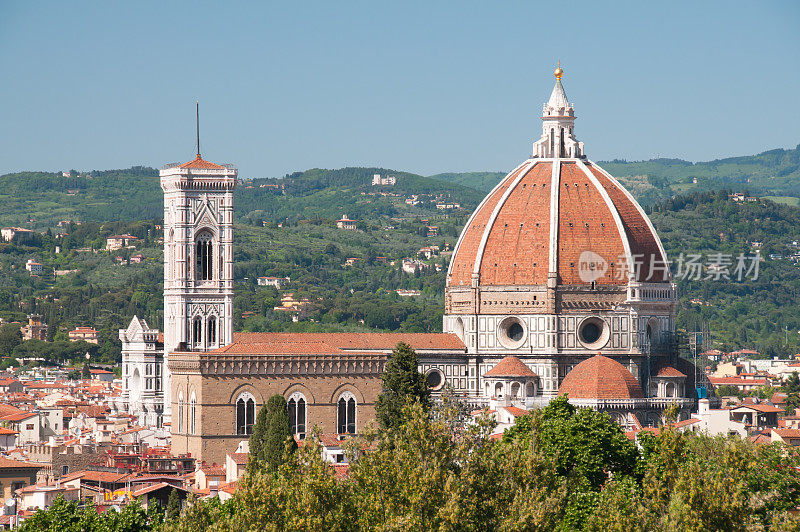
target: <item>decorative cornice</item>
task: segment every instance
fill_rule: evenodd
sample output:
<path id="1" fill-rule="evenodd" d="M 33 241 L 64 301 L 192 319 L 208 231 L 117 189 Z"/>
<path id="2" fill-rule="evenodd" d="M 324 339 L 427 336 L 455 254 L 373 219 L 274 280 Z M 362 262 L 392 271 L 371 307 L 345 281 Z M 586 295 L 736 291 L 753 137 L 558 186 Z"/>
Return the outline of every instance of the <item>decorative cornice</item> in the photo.
<path id="1" fill-rule="evenodd" d="M 168 366 L 172 374 L 197 374 L 205 376 L 282 376 L 286 377 L 309 376 L 330 376 L 349 375 L 380 376 L 389 356 L 385 354 L 322 355 L 291 354 L 287 355 L 237 354 L 216 354 L 185 352 L 170 353 Z"/>

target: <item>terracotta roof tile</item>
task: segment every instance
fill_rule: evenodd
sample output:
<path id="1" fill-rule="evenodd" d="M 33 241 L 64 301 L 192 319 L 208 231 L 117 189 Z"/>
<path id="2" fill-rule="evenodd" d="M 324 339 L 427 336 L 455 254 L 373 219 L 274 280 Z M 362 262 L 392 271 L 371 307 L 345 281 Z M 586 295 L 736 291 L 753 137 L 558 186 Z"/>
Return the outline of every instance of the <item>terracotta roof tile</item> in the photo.
<path id="1" fill-rule="evenodd" d="M 454 334 L 436 333 L 235 333 L 233 342 L 227 346 L 212 352 L 212 354 L 279 354 L 338 355 L 356 352 L 390 351 L 401 341 L 418 350 L 452 350 L 463 351 L 465 347 L 462 341 Z"/>
<path id="2" fill-rule="evenodd" d="M 0 457 L 0 469 L 26 468 L 34 468 L 38 469 L 43 467 L 43 465 L 35 464 L 21 461 L 13 460 L 4 457 Z"/>
<path id="3" fill-rule="evenodd" d="M 620 399 L 645 398 L 638 382 L 628 370 L 620 363 L 602 355 L 597 355 L 576 365 L 566 376 L 562 382 L 558 392 L 559 396 L 566 395 L 573 399 Z"/>
<path id="4" fill-rule="evenodd" d="M 656 376 L 659 377 L 664 377 L 685 378 L 686 376 L 685 374 L 679 371 L 675 368 L 668 365 L 664 365 L 657 369 Z"/>
<path id="5" fill-rule="evenodd" d="M 496 189 L 487 196 L 475 211 L 463 230 L 458 242 L 456 252 L 452 260 L 452 264 L 450 268 L 451 286 L 463 285 L 471 286 L 471 278 L 479 246 L 488 222 L 495 207 L 505 192 L 520 172 L 526 167 L 522 164 L 518 169 L 507 175 L 496 188 Z"/>
<path id="6" fill-rule="evenodd" d="M 496 366 L 483 375 L 486 377 L 536 377 L 537 375 L 526 365 L 519 359 L 513 356 L 507 356 L 500 361 Z"/>
<path id="7" fill-rule="evenodd" d="M 530 414 L 530 412 L 529 411 L 522 408 L 520 408 L 512 406 L 507 406 L 509 407 L 504 407 L 506 411 L 513 415 L 513 416 L 518 417 Z"/>
<path id="8" fill-rule="evenodd" d="M 618 212 L 627 235 L 632 254 L 642 256 L 642 264 L 637 273 L 637 280 L 644 282 L 665 282 L 669 280 L 663 267 L 666 262 L 660 250 L 658 243 L 658 237 L 651 231 L 647 222 L 637 207 L 620 187 L 616 185 L 600 170 L 594 165 L 589 165 L 590 170 L 605 189 L 615 206 Z"/>
<path id="9" fill-rule="evenodd" d="M 197 154 L 195 159 L 186 163 L 179 165 L 179 168 L 186 169 L 217 169 L 221 170 L 226 168 L 225 167 L 205 160 L 201 158 L 200 154 Z"/>
<path id="10" fill-rule="evenodd" d="M 546 283 L 549 267 L 552 182 L 552 160 L 537 161 L 528 171 L 529 160 L 506 176 L 478 207 L 461 234 L 449 270 L 449 286 L 471 286 L 474 265 L 479 260 L 480 285 L 541 285 Z M 637 270 L 637 281 L 664 282 L 670 279 L 657 235 L 652 230 L 644 213 L 622 187 L 595 165 L 586 163 L 588 173 L 574 161 L 562 160 L 559 167 L 558 202 L 558 242 L 557 271 L 560 284 L 587 284 L 580 274 L 581 253 L 593 251 L 611 265 L 595 282 L 602 284 L 624 284 L 627 280 L 621 273 L 629 266 L 619 260 L 625 254 L 624 241 L 628 243 Z M 483 255 L 477 256 L 484 240 Z M 617 226 L 616 215 L 623 226 Z M 609 196 L 610 206 L 604 195 Z"/>
<path id="11" fill-rule="evenodd" d="M 548 163 L 538 163 L 522 177 L 507 199 L 490 229 L 487 242 L 480 266 L 480 278 L 483 285 L 543 284 L 547 281 L 550 231 L 550 185 L 552 170 L 552 165 Z"/>

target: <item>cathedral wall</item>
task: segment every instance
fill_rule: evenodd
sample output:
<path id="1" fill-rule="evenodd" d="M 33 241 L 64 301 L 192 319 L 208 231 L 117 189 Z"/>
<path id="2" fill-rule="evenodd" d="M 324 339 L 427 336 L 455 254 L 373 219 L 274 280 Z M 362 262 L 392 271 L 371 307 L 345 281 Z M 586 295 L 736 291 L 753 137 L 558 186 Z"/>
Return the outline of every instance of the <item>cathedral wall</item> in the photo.
<path id="1" fill-rule="evenodd" d="M 336 402 L 341 394 L 349 392 L 356 398 L 357 406 L 356 420 L 357 432 L 361 432 L 371 424 L 376 423 L 375 402 L 381 390 L 381 380 L 379 376 L 299 376 L 295 375 L 275 376 L 244 375 L 240 376 L 194 375 L 173 375 L 172 453 L 189 453 L 208 463 L 224 463 L 226 453 L 233 453 L 240 442 L 247 439 L 248 435 L 236 434 L 236 401 L 241 394 L 250 393 L 255 399 L 257 412 L 272 395 L 279 394 L 287 398 L 295 392 L 301 392 L 307 401 L 307 431 L 316 425 L 325 433 L 337 433 L 337 415 Z M 197 398 L 195 435 L 187 434 L 190 426 L 190 408 L 188 398 L 193 392 Z M 184 431 L 180 433 L 177 420 L 178 396 L 183 391 Z"/>

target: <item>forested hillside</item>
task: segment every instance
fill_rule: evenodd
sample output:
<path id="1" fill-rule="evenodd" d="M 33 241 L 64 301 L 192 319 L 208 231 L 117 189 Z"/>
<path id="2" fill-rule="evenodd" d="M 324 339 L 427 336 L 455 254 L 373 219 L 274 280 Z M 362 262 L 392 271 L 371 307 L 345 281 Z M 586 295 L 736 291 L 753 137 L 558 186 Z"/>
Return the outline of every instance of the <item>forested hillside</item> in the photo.
<path id="1" fill-rule="evenodd" d="M 714 342 L 706 346 L 726 349 L 755 348 L 765 355 L 793 354 L 800 350 L 800 209 L 766 200 L 739 202 L 733 201 L 725 190 L 714 193 L 699 193 L 677 197 L 655 206 L 650 216 L 660 235 L 676 275 L 681 303 L 678 319 L 679 326 L 691 331 L 701 330 L 704 322 L 709 326 Z M 756 253 L 760 254 L 757 279 L 754 271 L 738 280 L 735 271 L 740 253 L 746 258 L 745 266 L 749 269 Z M 704 267 L 698 281 L 688 265 L 693 254 Z M 707 266 L 721 260 L 726 275 L 721 275 Z"/>
<path id="2" fill-rule="evenodd" d="M 800 197 L 800 145 L 794 149 L 774 149 L 757 155 L 737 157 L 694 163 L 678 159 L 659 158 L 647 161 L 628 162 L 624 160 L 602 161 L 598 163 L 618 179 L 645 205 L 664 200 L 680 193 L 704 192 L 728 188 L 771 197 L 777 201 L 797 205 Z M 505 174 L 500 172 L 474 172 L 470 173 L 452 173 L 438 174 L 430 177 L 475 188 L 482 191 L 490 191 Z"/>
<path id="3" fill-rule="evenodd" d="M 314 169 L 290 174 L 281 179 L 245 179 L 235 190 L 236 218 L 254 221 L 279 221 L 348 215 L 352 218 L 364 215 L 421 215 L 429 212 L 436 200 L 455 202 L 468 209 L 474 207 L 484 195 L 474 189 L 413 174 L 377 168 L 345 168 L 337 170 Z M 0 176 L 0 226 L 19 226 L 42 231 L 62 221 L 100 222 L 151 219 L 163 216 L 163 197 L 156 168 L 135 167 L 121 170 L 81 172 L 71 171 L 72 177 L 63 177 L 61 173 L 25 172 Z M 397 184 L 392 187 L 375 187 L 370 184 L 375 173 L 397 176 Z M 414 195 L 421 196 L 418 206 L 409 206 L 404 201 Z"/>

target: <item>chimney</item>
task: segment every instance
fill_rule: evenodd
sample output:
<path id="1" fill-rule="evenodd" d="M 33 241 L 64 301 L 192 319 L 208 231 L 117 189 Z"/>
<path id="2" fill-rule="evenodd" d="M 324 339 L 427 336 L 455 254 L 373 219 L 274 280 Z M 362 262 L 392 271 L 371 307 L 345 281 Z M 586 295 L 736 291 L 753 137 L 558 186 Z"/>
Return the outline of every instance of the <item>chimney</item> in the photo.
<path id="1" fill-rule="evenodd" d="M 709 399 L 705 398 L 704 399 L 700 399 L 698 403 L 698 414 L 703 415 L 709 415 L 710 405 Z"/>

